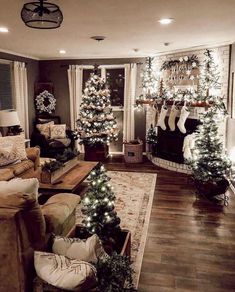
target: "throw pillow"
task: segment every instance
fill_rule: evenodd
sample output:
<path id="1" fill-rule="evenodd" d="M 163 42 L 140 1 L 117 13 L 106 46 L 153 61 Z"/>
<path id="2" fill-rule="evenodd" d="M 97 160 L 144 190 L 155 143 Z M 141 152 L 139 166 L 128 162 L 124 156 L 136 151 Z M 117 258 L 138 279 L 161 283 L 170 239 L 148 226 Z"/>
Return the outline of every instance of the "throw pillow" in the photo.
<path id="1" fill-rule="evenodd" d="M 86 240 L 82 240 L 78 238 L 69 238 L 67 237 L 55 236 L 52 248 L 53 252 L 60 255 L 63 255 L 71 259 L 76 259 L 82 261 L 84 261 L 96 264 L 99 258 L 103 258 L 107 256 L 108 256 L 104 250 L 102 244 L 100 240 L 96 234 L 94 234 Z"/>
<path id="2" fill-rule="evenodd" d="M 17 156 L 17 150 L 16 145 L 11 145 L 10 147 L 4 148 L 0 148 L 0 166 L 4 166 L 18 162 L 20 162 L 20 161 Z"/>
<path id="3" fill-rule="evenodd" d="M 25 139 L 23 135 L 17 135 L 13 136 L 10 136 L 0 137 L 0 149 L 9 149 L 15 146 L 16 148 L 17 159 L 22 160 L 27 159 L 27 156 L 25 148 Z"/>
<path id="4" fill-rule="evenodd" d="M 23 178 L 14 178 L 16 179 L 12 179 L 9 181 L 0 181 L 0 195 L 10 193 L 16 193 L 20 192 L 26 194 L 33 195 L 36 200 L 38 197 L 38 192 L 39 182 L 37 178 L 21 179 Z"/>
<path id="5" fill-rule="evenodd" d="M 82 261 L 76 260 L 70 260 L 64 256 L 58 255 L 52 253 L 40 252 L 36 251 L 34 254 L 34 264 L 37 275 L 43 280 L 52 285 L 58 288 L 71 291 L 88 291 L 96 285 L 96 271 L 95 267 L 88 263 Z"/>
<path id="6" fill-rule="evenodd" d="M 51 125 L 50 128 L 50 135 L 51 139 L 61 139 L 66 138 L 66 126 L 65 124 L 61 124 L 59 125 Z"/>
<path id="7" fill-rule="evenodd" d="M 47 140 L 50 136 L 50 126 L 53 125 L 54 125 L 54 121 L 49 121 L 51 122 L 41 124 L 37 124 L 36 127 L 40 132 L 40 133 L 46 137 Z"/>

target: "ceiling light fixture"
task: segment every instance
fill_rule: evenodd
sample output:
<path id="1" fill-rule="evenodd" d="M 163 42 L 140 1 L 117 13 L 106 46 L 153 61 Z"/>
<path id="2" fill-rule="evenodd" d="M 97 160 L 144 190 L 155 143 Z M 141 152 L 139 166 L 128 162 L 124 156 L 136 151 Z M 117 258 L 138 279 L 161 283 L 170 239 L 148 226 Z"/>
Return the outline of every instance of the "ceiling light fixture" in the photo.
<path id="1" fill-rule="evenodd" d="M 93 36 L 90 38 L 99 42 L 104 40 L 106 37 L 104 36 Z"/>
<path id="2" fill-rule="evenodd" d="M 47 0 L 40 0 L 37 2 L 31 2 L 24 4 L 24 5 L 21 11 L 21 17 L 26 26 L 37 29 L 54 29 L 60 27 L 61 24 L 63 20 L 63 15 L 58 5 L 51 3 L 45 1 Z"/>
<path id="3" fill-rule="evenodd" d="M 160 19 L 158 22 L 161 24 L 166 25 L 171 23 L 175 20 L 172 18 L 162 18 L 164 19 Z"/>
<path id="4" fill-rule="evenodd" d="M 61 54 L 66 54 L 66 51 L 63 49 L 62 49 L 58 52 Z"/>
<path id="5" fill-rule="evenodd" d="M 9 31 L 7 27 L 0 27 L 0 32 L 3 33 L 8 33 Z"/>

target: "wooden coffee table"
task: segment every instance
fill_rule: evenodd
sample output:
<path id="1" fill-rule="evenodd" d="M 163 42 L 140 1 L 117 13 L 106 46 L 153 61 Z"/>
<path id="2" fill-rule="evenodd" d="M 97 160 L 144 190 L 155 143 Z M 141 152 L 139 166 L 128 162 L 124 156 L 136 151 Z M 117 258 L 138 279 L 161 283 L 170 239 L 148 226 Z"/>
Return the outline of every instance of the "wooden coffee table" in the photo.
<path id="1" fill-rule="evenodd" d="M 87 178 L 91 171 L 95 168 L 98 163 L 99 162 L 97 162 L 78 161 L 78 164 L 73 168 L 61 177 L 58 182 L 54 184 L 50 184 L 40 183 L 39 188 L 39 192 L 44 195 L 49 194 L 47 195 L 52 195 L 56 193 L 66 192 L 71 193 L 77 193 L 77 192 L 83 181 Z"/>

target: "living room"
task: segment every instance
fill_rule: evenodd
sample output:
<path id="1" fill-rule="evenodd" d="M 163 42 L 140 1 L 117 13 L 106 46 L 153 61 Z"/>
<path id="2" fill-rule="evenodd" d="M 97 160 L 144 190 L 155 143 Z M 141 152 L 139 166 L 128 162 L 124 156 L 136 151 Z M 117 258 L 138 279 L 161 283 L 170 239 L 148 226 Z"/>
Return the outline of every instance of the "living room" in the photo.
<path id="1" fill-rule="evenodd" d="M 235 47 L 234 24 L 235 3 L 231 0 L 179 1 L 146 0 L 110 1 L 37 0 L 33 2 L 2 0 L 0 14 L 0 257 L 0 292 L 11 291 L 29 292 L 54 291 L 146 291 L 235 291 L 235 226 L 233 222 L 235 217 L 235 138 L 234 134 L 235 120 Z"/>

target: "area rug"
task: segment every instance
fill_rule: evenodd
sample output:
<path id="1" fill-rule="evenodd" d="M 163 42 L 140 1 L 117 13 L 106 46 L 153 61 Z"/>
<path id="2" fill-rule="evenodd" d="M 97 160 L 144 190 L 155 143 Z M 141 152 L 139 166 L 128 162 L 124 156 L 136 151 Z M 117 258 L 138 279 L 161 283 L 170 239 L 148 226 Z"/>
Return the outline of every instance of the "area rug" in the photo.
<path id="1" fill-rule="evenodd" d="M 117 213 L 121 220 L 121 227 L 131 231 L 131 255 L 135 272 L 134 279 L 134 283 L 135 287 L 138 287 L 139 278 L 146 240 L 151 211 L 155 188 L 157 175 L 150 173 L 124 172 L 116 171 L 108 171 L 108 175 L 111 179 L 110 183 L 114 188 L 114 192 L 116 196 L 116 200 L 115 205 Z M 81 214 L 78 210 L 77 215 L 77 222 L 82 222 Z"/>

